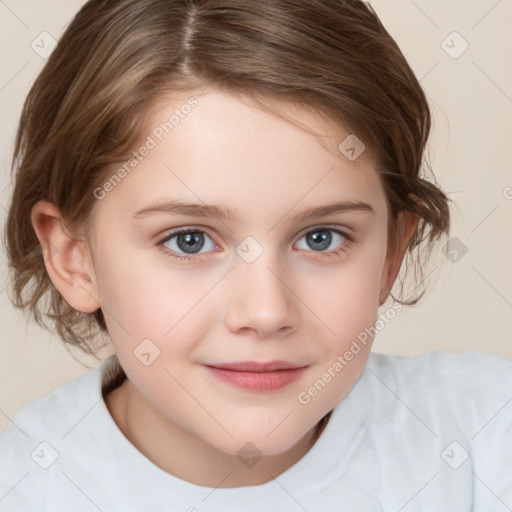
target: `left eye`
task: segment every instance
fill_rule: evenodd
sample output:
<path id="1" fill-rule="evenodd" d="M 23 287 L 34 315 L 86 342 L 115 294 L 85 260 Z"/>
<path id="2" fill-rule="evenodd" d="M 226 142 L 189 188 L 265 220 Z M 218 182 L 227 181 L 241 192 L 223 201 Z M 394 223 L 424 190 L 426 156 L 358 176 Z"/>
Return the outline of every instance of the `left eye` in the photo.
<path id="1" fill-rule="evenodd" d="M 206 252 L 215 249 L 215 244 L 209 236 L 202 231 L 188 230 L 171 234 L 166 239 L 162 241 L 162 245 L 178 253 L 183 252 L 187 254 L 197 254 L 201 252 Z M 206 247 L 205 251 L 200 250 Z"/>
<path id="2" fill-rule="evenodd" d="M 348 238 L 341 232 L 337 230 L 323 228 L 321 229 L 317 229 L 310 231 L 303 236 L 300 240 L 304 239 L 309 247 L 297 247 L 300 249 L 311 249 L 314 251 L 324 251 L 330 247 L 334 242 L 334 246 L 330 249 L 336 249 Z"/>

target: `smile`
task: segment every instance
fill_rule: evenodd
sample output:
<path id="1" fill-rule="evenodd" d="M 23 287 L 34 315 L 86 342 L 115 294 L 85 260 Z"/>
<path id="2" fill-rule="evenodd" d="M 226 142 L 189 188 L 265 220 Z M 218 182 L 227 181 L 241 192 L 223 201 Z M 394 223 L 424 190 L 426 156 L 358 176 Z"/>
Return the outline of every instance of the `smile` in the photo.
<path id="1" fill-rule="evenodd" d="M 265 363 L 251 362 L 247 362 L 219 364 L 213 365 L 203 365 L 213 376 L 222 381 L 233 386 L 244 389 L 258 392 L 275 391 L 281 389 L 290 384 L 299 378 L 308 366 L 299 366 L 283 361 L 276 361 Z"/>

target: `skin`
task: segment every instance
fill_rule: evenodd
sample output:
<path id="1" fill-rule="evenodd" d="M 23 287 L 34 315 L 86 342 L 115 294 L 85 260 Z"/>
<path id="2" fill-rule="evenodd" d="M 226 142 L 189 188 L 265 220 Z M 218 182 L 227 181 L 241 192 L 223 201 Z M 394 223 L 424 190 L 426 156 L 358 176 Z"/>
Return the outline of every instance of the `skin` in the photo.
<path id="1" fill-rule="evenodd" d="M 312 435 L 317 422 L 349 393 L 363 370 L 371 347 L 371 342 L 308 404 L 298 402 L 298 394 L 308 389 L 345 352 L 360 332 L 374 324 L 398 272 L 406 243 L 417 222 L 408 214 L 399 216 L 400 245 L 392 252 L 387 243 L 388 208 L 385 194 L 371 159 L 364 153 L 352 163 L 335 148 L 347 136 L 313 114 L 289 106 L 287 110 L 324 135 L 323 140 L 238 97 L 211 90 L 193 95 L 199 103 L 116 187 L 97 202 L 88 223 L 85 243 L 75 240 L 63 227 L 64 220 L 55 205 L 40 201 L 32 211 L 32 222 L 44 249 L 50 252 L 45 264 L 53 282 L 73 308 L 87 313 L 102 308 L 115 352 L 129 379 L 104 399 L 120 430 L 144 456 L 162 469 L 182 479 L 208 487 L 234 487 L 266 483 L 300 460 L 312 445 Z M 269 392 L 245 391 L 214 378 L 202 364 L 245 361 L 286 360 L 306 367 L 300 378 L 282 389 Z M 197 203 L 221 205 L 237 210 L 237 221 L 157 211 L 134 219 L 134 213 L 150 204 L 176 198 Z M 162 246 L 157 243 L 179 226 L 204 230 L 204 246 L 187 261 L 171 256 L 172 250 L 186 256 L 176 237 Z M 374 212 L 351 210 L 298 221 L 293 218 L 308 208 L 344 200 L 357 200 L 370 204 Z M 141 140 L 185 102 L 191 93 L 161 98 L 151 110 Z M 235 250 L 250 235 L 264 252 L 248 264 Z M 334 228 L 348 234 L 352 240 L 329 230 L 331 245 L 320 250 L 305 234 Z M 236 455 L 247 442 L 255 446 L 262 457 L 253 467 L 246 467 Z M 150 339 L 150 351 L 160 350 L 159 356 L 147 367 L 133 354 L 144 339 Z"/>

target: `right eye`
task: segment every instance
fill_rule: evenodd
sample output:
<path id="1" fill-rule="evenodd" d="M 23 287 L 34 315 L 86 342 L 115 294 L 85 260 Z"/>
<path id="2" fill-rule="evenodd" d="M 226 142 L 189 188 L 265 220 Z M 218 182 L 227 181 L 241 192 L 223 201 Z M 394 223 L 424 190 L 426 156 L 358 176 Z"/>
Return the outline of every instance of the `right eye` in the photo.
<path id="1" fill-rule="evenodd" d="M 205 252 L 209 252 L 217 247 L 208 234 L 201 230 L 194 228 L 181 228 L 171 232 L 163 239 L 158 242 L 158 245 L 161 245 L 165 253 L 171 257 L 189 259 L 193 258 L 194 255 L 201 254 Z M 206 250 L 202 251 L 203 247 Z"/>

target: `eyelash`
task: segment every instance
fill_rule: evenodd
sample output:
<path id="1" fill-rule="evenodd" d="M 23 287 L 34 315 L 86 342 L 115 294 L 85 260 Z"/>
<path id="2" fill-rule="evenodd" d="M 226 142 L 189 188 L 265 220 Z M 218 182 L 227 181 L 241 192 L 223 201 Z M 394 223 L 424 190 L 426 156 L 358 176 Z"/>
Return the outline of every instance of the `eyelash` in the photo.
<path id="1" fill-rule="evenodd" d="M 205 231 L 198 228 L 189 227 L 185 228 L 180 228 L 173 231 L 168 234 L 162 239 L 157 242 L 157 246 L 160 246 L 163 251 L 167 256 L 180 260 L 198 260 L 202 259 L 202 254 L 193 255 L 189 256 L 178 253 L 164 246 L 164 244 L 174 237 L 181 234 L 188 233 L 200 233 L 205 234 L 213 240 L 213 238 Z M 308 234 L 320 231 L 330 231 L 338 234 L 344 237 L 345 240 L 339 249 L 328 251 L 307 251 L 321 255 L 322 258 L 339 257 L 346 252 L 353 242 L 353 237 L 343 231 L 327 226 L 319 226 L 304 233 L 299 239 L 299 240 Z"/>

